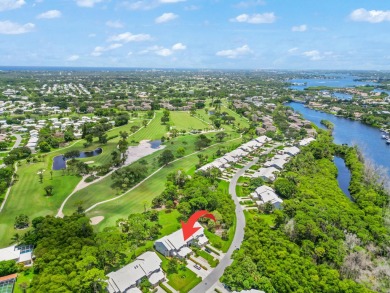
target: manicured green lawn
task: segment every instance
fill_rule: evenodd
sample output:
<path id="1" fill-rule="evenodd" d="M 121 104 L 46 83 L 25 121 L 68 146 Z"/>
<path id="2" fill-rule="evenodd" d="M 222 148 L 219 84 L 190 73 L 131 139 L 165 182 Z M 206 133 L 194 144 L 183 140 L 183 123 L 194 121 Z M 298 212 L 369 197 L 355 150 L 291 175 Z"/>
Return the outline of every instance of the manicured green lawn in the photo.
<path id="1" fill-rule="evenodd" d="M 28 170 L 30 176 L 20 176 L 18 182 L 12 187 L 11 192 L 5 205 L 3 210 L 0 214 L 0 248 L 10 244 L 10 238 L 17 232 L 23 234 L 26 230 L 20 231 L 15 230 L 13 226 L 16 215 L 25 214 L 29 216 L 30 222 L 34 217 L 49 215 L 54 215 L 64 198 L 70 193 L 80 180 L 80 178 L 75 176 L 62 176 L 60 172 L 53 172 L 53 179 L 50 179 L 50 175 L 46 168 L 44 174 L 43 183 L 39 183 L 39 178 L 37 174 L 40 168 L 44 167 L 44 163 L 38 163 L 30 165 L 24 165 L 18 168 L 22 170 Z M 50 197 L 45 196 L 44 186 L 54 185 L 54 195 Z"/>
<path id="2" fill-rule="evenodd" d="M 167 274 L 168 284 L 178 291 L 182 293 L 188 292 L 198 284 L 201 282 L 201 278 L 199 277 L 193 272 L 184 266 L 180 264 L 177 268 L 177 273 L 173 273 Z M 166 273 L 168 270 L 169 260 L 159 253 L 157 253 L 162 261 L 162 268 Z"/>
<path id="3" fill-rule="evenodd" d="M 200 256 L 206 260 L 212 268 L 216 267 L 218 265 L 219 261 L 217 260 L 211 255 L 205 251 L 201 250 L 200 250 L 196 253 Z"/>
<path id="4" fill-rule="evenodd" d="M 106 178 L 79 191 L 72 196 L 65 206 L 64 213 L 68 214 L 72 213 L 75 209 L 75 204 L 81 201 L 83 207 L 87 208 L 100 201 L 109 199 L 121 193 L 111 187 L 113 183 L 110 176 L 106 177 Z M 176 151 L 179 147 L 184 147 L 186 151 L 185 155 L 193 151 L 194 151 L 194 142 L 196 138 L 195 136 L 189 136 L 177 137 L 173 142 L 167 142 L 166 149 L 171 149 L 175 155 Z M 158 156 L 161 154 L 162 150 L 161 150 L 143 158 L 147 161 L 148 173 L 151 174 L 160 167 L 157 161 Z M 145 200 L 151 201 L 146 196 Z M 139 204 L 143 205 L 142 200 Z M 166 184 L 163 181 L 162 184 Z"/>
<path id="5" fill-rule="evenodd" d="M 172 233 L 180 229 L 182 227 L 179 223 L 178 218 L 181 214 L 176 210 L 171 210 L 171 212 L 167 212 L 166 210 L 161 210 L 159 213 L 159 223 L 162 227 L 159 234 L 159 238 L 163 237 Z M 145 245 L 138 247 L 134 252 L 135 256 L 137 257 L 143 253 L 152 249 L 155 241 L 156 240 L 146 241 Z"/>
<path id="6" fill-rule="evenodd" d="M 13 186 L 3 210 L 0 214 L 0 248 L 10 244 L 10 238 L 17 232 L 22 234 L 26 231 L 17 231 L 13 228 L 15 217 L 23 213 L 29 216 L 30 220 L 38 216 L 55 215 L 62 202 L 73 190 L 82 177 L 67 175 L 66 171 L 64 177 L 62 171 L 53 171 L 53 179 L 51 179 L 50 171 L 52 166 L 53 158 L 70 150 L 85 150 L 83 146 L 84 140 L 73 143 L 70 147 L 56 150 L 46 154 L 39 154 L 43 156 L 40 162 L 27 164 L 26 161 L 21 161 L 21 166 L 18 167 L 19 180 Z M 103 147 L 103 153 L 95 157 L 82 159 L 84 161 L 93 160 L 98 164 L 102 164 L 107 163 L 110 159 L 110 153 L 116 146 L 120 138 L 115 138 L 102 146 L 97 143 L 95 143 L 87 149 L 92 151 L 98 147 Z M 128 131 L 129 125 L 125 125 L 107 132 L 111 136 L 125 130 Z M 46 198 L 44 188 L 47 185 L 54 185 L 54 195 Z M 43 183 L 39 182 L 38 173 L 40 169 L 44 169 Z M 71 208 L 73 213 L 75 209 L 74 204 Z M 145 130 L 141 128 L 140 132 Z"/>
<path id="7" fill-rule="evenodd" d="M 14 293 L 28 293 L 32 291 L 29 288 L 24 291 L 21 289 L 20 284 L 25 283 L 29 285 L 32 280 L 34 276 L 33 269 L 28 269 L 27 271 L 20 273 L 18 273 L 18 276 L 16 282 L 14 286 Z"/>
<path id="8" fill-rule="evenodd" d="M 192 116 L 191 116 L 189 112 L 177 111 L 172 111 L 170 114 L 170 122 L 171 126 L 175 126 L 177 130 L 185 130 L 200 129 L 202 130 L 206 128 L 211 130 L 211 127 L 207 124 L 196 118 Z"/>
<path id="9" fill-rule="evenodd" d="M 161 121 L 160 120 L 162 116 L 162 111 L 158 111 L 160 112 L 156 112 L 156 116 L 148 126 L 127 139 L 130 141 L 134 140 L 135 141 L 139 142 L 142 140 L 154 140 L 159 139 L 164 135 L 167 133 L 166 127 L 165 125 L 161 125 Z"/>
<path id="10" fill-rule="evenodd" d="M 168 284 L 181 293 L 185 293 L 188 292 L 203 280 L 199 277 L 193 272 L 187 268 L 183 269 L 176 273 L 168 275 Z"/>
<path id="11" fill-rule="evenodd" d="M 181 214 L 175 209 L 176 210 L 171 210 L 171 212 L 167 212 L 166 210 L 160 211 L 159 216 L 159 223 L 162 227 L 161 231 L 159 236 L 162 237 L 166 235 L 168 235 L 182 228 L 179 221 L 178 220 Z"/>
<path id="12" fill-rule="evenodd" d="M 135 189 L 127 193 L 119 199 L 100 205 L 86 214 L 91 217 L 102 215 L 106 218 L 100 223 L 98 225 L 99 230 L 103 229 L 104 227 L 111 226 L 115 223 L 118 218 L 124 217 L 131 213 L 139 212 L 143 210 L 143 204 L 146 200 L 150 204 L 152 199 L 161 193 L 164 189 L 167 175 L 172 172 L 182 169 L 186 172 L 186 171 L 190 170 L 197 164 L 199 160 L 196 154 L 190 156 L 169 165 L 144 182 Z M 202 151 L 202 154 L 211 156 L 222 145 L 234 145 L 240 142 L 240 138 L 234 141 L 221 144 Z M 102 200 L 110 198 L 109 196 L 103 194 L 100 196 Z M 85 196 L 81 199 L 89 202 L 87 197 Z"/>

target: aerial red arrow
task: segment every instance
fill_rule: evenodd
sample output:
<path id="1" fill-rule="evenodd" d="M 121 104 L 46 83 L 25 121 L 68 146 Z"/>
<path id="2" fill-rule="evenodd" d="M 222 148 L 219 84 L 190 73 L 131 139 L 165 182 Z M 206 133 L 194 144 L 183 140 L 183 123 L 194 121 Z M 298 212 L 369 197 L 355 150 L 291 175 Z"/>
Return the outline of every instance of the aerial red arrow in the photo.
<path id="1" fill-rule="evenodd" d="M 201 210 L 196 212 L 188 219 L 187 223 L 181 221 L 182 228 L 184 241 L 191 237 L 194 233 L 200 229 L 200 227 L 194 227 L 195 222 L 199 219 L 199 218 L 204 217 L 211 219 L 215 222 L 216 220 L 214 216 L 207 211 L 205 210 Z"/>

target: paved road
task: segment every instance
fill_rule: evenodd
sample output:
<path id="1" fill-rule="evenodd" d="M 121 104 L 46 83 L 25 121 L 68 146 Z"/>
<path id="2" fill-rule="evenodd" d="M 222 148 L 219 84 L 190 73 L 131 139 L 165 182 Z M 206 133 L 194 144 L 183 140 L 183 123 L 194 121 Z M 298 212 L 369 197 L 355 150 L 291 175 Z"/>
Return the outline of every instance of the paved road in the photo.
<path id="1" fill-rule="evenodd" d="M 211 288 L 217 283 L 227 267 L 230 266 L 233 261 L 231 257 L 236 248 L 240 248 L 242 242 L 244 238 L 245 218 L 243 210 L 240 204 L 236 194 L 236 187 L 238 179 L 253 165 L 257 163 L 258 159 L 259 158 L 255 158 L 252 162 L 248 163 L 245 167 L 239 170 L 232 178 L 230 182 L 229 189 L 229 193 L 231 194 L 236 206 L 236 229 L 233 241 L 228 251 L 222 259 L 219 264 L 203 281 L 190 291 L 190 293 L 202 293 L 207 292 Z"/>
<path id="2" fill-rule="evenodd" d="M 11 134 L 16 137 L 16 139 L 15 143 L 12 148 L 13 149 L 19 147 L 22 140 L 22 137 L 18 134 Z"/>

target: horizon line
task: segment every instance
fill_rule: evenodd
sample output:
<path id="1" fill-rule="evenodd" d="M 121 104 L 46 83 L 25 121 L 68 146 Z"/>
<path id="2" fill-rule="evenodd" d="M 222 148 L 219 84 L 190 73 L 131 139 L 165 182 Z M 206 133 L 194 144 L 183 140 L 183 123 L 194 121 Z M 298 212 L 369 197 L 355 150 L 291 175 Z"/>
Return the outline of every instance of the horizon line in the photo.
<path id="1" fill-rule="evenodd" d="M 239 69 L 229 68 L 212 68 L 180 67 L 176 68 L 168 67 L 136 67 L 114 66 L 79 66 L 57 65 L 0 65 L 0 71 L 2 67 L 3 68 L 20 68 L 49 69 L 61 69 L 65 70 L 78 69 L 116 69 L 139 70 L 166 70 L 170 71 L 179 70 L 191 70 L 214 71 L 255 71 L 265 71 L 263 72 L 272 71 L 295 71 L 293 72 L 302 71 L 325 71 L 329 72 L 342 71 L 354 71 L 377 72 L 390 72 L 390 69 L 274 69 L 270 68 L 256 69 L 247 69 L 243 68 Z"/>

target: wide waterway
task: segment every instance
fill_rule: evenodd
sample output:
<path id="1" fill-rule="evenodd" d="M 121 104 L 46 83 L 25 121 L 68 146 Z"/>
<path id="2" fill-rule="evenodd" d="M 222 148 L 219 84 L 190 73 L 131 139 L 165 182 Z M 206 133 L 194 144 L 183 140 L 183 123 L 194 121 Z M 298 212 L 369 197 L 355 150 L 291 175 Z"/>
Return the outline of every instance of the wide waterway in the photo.
<path id="1" fill-rule="evenodd" d="M 322 120 L 328 120 L 334 124 L 333 134 L 335 143 L 339 144 L 358 145 L 364 154 L 366 158 L 372 160 L 376 165 L 380 165 L 386 168 L 389 176 L 390 176 L 390 145 L 386 145 L 385 140 L 381 139 L 381 132 L 379 129 L 368 126 L 360 122 L 340 117 L 335 116 L 331 114 L 320 112 L 306 107 L 300 103 L 292 102 L 287 104 L 286 104 L 302 114 L 304 118 L 314 123 L 321 128 L 326 128 L 319 122 Z"/>

